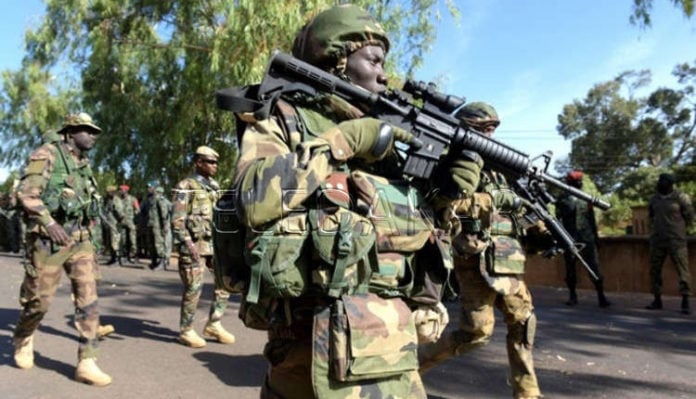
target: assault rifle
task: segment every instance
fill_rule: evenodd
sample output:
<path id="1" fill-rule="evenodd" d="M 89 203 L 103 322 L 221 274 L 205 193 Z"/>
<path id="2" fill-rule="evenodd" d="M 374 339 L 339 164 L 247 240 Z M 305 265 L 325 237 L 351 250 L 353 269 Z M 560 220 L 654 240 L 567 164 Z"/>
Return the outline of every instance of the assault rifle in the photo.
<path id="1" fill-rule="evenodd" d="M 529 216 L 544 221 L 561 251 L 570 251 L 596 277 L 579 253 L 582 247 L 576 244 L 570 235 L 548 210 L 547 205 L 554 201 L 546 189 L 546 185 L 555 187 L 604 210 L 609 208 L 610 204 L 562 182 L 546 173 L 548 163 L 542 168 L 535 166 L 528 155 L 495 140 L 461 126 L 460 121 L 452 115 L 465 101 L 458 97 L 437 92 L 434 85 L 421 82 L 407 81 L 402 90 L 394 90 L 386 94 L 373 93 L 345 81 L 331 74 L 280 51 L 275 51 L 272 57 L 262 82 L 258 85 L 228 88 L 217 92 L 217 106 L 238 113 L 252 113 L 257 120 L 267 119 L 281 95 L 299 92 L 312 96 L 331 94 L 338 96 L 368 112 L 371 116 L 397 126 L 414 134 L 417 144 L 410 147 L 403 165 L 403 174 L 418 179 L 430 179 L 445 153 L 456 154 L 466 150 L 478 153 L 484 160 L 486 167 L 512 177 L 517 181 L 512 185 L 519 196 L 523 198 L 530 212 Z M 416 106 L 414 99 L 423 104 Z"/>

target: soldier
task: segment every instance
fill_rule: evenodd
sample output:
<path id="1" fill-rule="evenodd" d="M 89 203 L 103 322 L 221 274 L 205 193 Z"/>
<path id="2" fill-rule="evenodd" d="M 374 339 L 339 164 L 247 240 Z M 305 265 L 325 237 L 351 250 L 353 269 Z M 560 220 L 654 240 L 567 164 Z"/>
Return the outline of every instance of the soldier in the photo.
<path id="1" fill-rule="evenodd" d="M 135 219 L 138 215 L 140 211 L 140 206 L 137 198 L 129 194 L 129 186 L 124 184 L 119 187 L 121 201 L 122 201 L 124 217 L 121 221 L 120 226 L 121 243 L 120 245 L 122 252 L 125 252 L 126 259 L 130 263 L 134 263 L 134 258 L 137 254 L 137 231 L 135 223 Z"/>
<path id="2" fill-rule="evenodd" d="M 679 277 L 679 290 L 682 296 L 681 313 L 690 314 L 690 308 L 689 301 L 691 281 L 688 258 L 688 251 L 686 242 L 687 228 L 694 222 L 694 210 L 689 195 L 674 188 L 675 178 L 672 174 L 664 173 L 659 176 L 655 194 L 649 202 L 649 215 L 652 232 L 650 239 L 650 266 L 651 290 L 654 295 L 654 301 L 645 308 L 653 310 L 662 309 L 662 267 L 666 257 L 670 256 L 677 270 Z"/>
<path id="3" fill-rule="evenodd" d="M 458 329 L 442 336 L 437 343 L 424 346 L 419 352 L 421 371 L 426 372 L 439 363 L 449 358 L 487 344 L 492 336 L 495 322 L 494 308 L 498 308 L 503 314 L 508 329 L 507 340 L 507 349 L 511 372 L 511 380 L 514 398 L 539 398 L 541 394 L 534 369 L 532 352 L 536 321 L 531 294 L 523 280 L 523 276 L 526 258 L 522 240 L 526 233 L 517 217 L 523 210 L 520 199 L 510 189 L 504 175 L 485 168 L 481 174 L 480 184 L 473 199 L 464 199 L 455 205 L 455 210 L 461 219 L 462 232 L 453 239 L 455 254 L 455 270 L 460 292 L 460 324 Z M 493 107 L 483 102 L 472 102 L 464 106 L 456 115 L 466 127 L 491 137 L 500 123 L 497 113 Z"/>
<path id="4" fill-rule="evenodd" d="M 160 186 L 155 190 L 159 197 L 163 207 L 163 209 L 166 209 L 166 213 L 163 224 L 166 228 L 163 227 L 164 237 L 164 257 L 162 260 L 162 265 L 164 270 L 168 270 L 172 253 L 173 242 L 171 224 L 172 219 L 173 205 L 164 195 L 164 188 Z"/>
<path id="5" fill-rule="evenodd" d="M 108 186 L 106 190 L 106 195 L 103 201 L 101 226 L 106 231 L 104 244 L 110 252 L 110 258 L 106 265 L 112 265 L 118 261 L 118 264 L 121 265 L 121 256 L 119 248 L 121 239 L 120 232 L 118 227 L 124 217 L 124 212 L 122 202 L 120 198 L 117 194 L 117 186 Z"/>
<path id="6" fill-rule="evenodd" d="M 142 209 L 147 211 L 147 220 L 146 225 L 148 230 L 148 236 L 151 237 L 149 252 L 151 256 L 151 260 L 150 269 L 154 271 L 160 270 L 164 267 L 166 271 L 166 246 L 165 241 L 170 229 L 170 216 L 169 201 L 163 198 L 163 188 L 158 185 L 148 186 L 148 195 Z"/>
<path id="7" fill-rule="evenodd" d="M 599 238 L 592 204 L 582 201 L 567 193 L 563 193 L 556 202 L 556 215 L 575 242 L 583 245 L 580 254 L 590 267 L 598 279 L 593 281 L 597 294 L 599 307 L 605 308 L 611 305 L 604 294 L 603 279 L 600 269 L 597 247 Z M 574 306 L 578 304 L 578 300 L 576 290 L 577 280 L 576 265 L 577 261 L 575 256 L 569 252 L 564 253 L 566 269 L 566 282 L 569 292 L 569 299 L 565 305 Z M 568 173 L 565 180 L 567 184 L 582 190 L 583 172 L 575 170 Z"/>
<path id="8" fill-rule="evenodd" d="M 34 366 L 33 340 L 35 332 L 48 309 L 59 283 L 63 268 L 70 279 L 75 307 L 74 323 L 79 333 L 78 362 L 75 374 L 75 380 L 103 387 L 113 380 L 97 366 L 99 314 L 95 276 L 96 256 L 91 241 L 90 225 L 97 216 L 98 205 L 92 202 L 99 201 L 95 182 L 86 152 L 92 148 L 101 130 L 86 112 L 67 116 L 64 126 L 59 131 L 47 134 L 44 138 L 44 143 L 31 154 L 18 189 L 18 198 L 27 218 L 27 243 L 30 261 L 25 264 L 26 271 L 20 292 L 20 301 L 22 308 L 13 336 L 15 364 L 20 368 L 28 369 Z"/>
<path id="9" fill-rule="evenodd" d="M 435 340 L 448 321 L 440 291 L 450 261 L 448 233 L 435 218 L 435 203 L 449 205 L 451 199 L 425 195 L 434 191 L 429 182 L 412 182 L 402 176 L 394 141 L 413 142 L 413 135 L 379 120 L 365 117 L 362 111 L 338 97 L 326 94 L 314 96 L 296 94 L 281 97 L 269 119 L 259 120 L 248 114 L 237 115 L 247 124 L 243 133 L 234 186 L 238 195 L 236 213 L 245 228 L 244 265 L 249 274 L 239 315 L 248 327 L 268 330 L 268 341 L 264 350 L 269 366 L 261 394 L 262 398 L 426 397 L 418 369 L 416 350 L 419 341 Z M 387 79 L 383 69 L 389 41 L 383 28 L 369 14 L 354 5 L 343 5 L 324 10 L 307 23 L 294 40 L 293 55 L 373 93 L 385 92 Z M 450 177 L 445 188 L 455 196 L 470 195 L 476 186 L 482 161 L 476 154 L 451 154 L 444 172 Z"/>
<path id="10" fill-rule="evenodd" d="M 217 171 L 219 154 L 207 146 L 199 146 L 193 156 L 194 173 L 177 184 L 173 191 L 172 235 L 179 254 L 179 274 L 184 286 L 181 307 L 180 330 L 179 340 L 182 344 L 195 348 L 206 346 L 206 341 L 197 334 L 193 327 L 194 317 L 203 287 L 203 275 L 206 268 L 214 274 L 212 235 L 213 231 L 213 208 L 218 199 L 219 185 L 213 178 Z M 229 293 L 223 289 L 216 278 L 216 286 L 209 313 L 209 318 L 202 334 L 225 344 L 235 343 L 235 337 L 224 328 L 220 321 L 228 304 Z"/>

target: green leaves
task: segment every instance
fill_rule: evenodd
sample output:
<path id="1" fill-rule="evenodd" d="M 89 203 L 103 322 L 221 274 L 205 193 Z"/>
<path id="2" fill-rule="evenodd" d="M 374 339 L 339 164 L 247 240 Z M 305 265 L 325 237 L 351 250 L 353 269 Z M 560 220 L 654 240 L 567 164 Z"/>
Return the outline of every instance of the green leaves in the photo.
<path id="1" fill-rule="evenodd" d="M 224 0 L 46 0 L 46 16 L 40 26 L 26 33 L 26 53 L 21 71 L 4 71 L 0 105 L 0 138 L 18 144 L 0 149 L 4 166 L 19 167 L 46 129 L 60 127 L 65 114 L 82 110 L 91 114 L 103 130 L 93 155 L 96 172 L 107 173 L 118 181 L 126 181 L 137 191 L 144 191 L 146 181 L 157 179 L 170 185 L 191 171 L 190 154 L 197 146 L 205 144 L 214 148 L 222 155 L 218 178 L 224 183 L 231 179 L 236 155 L 234 122 L 231 114 L 216 109 L 214 93 L 221 88 L 258 82 L 264 73 L 268 58 L 275 48 L 290 52 L 296 31 L 313 15 L 336 2 L 328 0 L 290 0 L 284 1 Z M 361 1 L 355 2 L 382 18 L 396 45 L 399 59 L 390 65 L 394 74 L 396 65 L 409 72 L 421 62 L 422 56 L 434 39 L 433 19 L 437 12 L 438 0 L 396 1 Z M 451 0 L 444 0 L 450 10 L 455 10 Z"/>

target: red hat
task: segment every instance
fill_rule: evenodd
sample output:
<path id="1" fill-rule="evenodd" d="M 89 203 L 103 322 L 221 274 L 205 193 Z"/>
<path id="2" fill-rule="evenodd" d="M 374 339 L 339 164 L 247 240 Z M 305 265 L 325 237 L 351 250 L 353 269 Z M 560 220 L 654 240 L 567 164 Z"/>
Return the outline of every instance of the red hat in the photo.
<path id="1" fill-rule="evenodd" d="M 569 181 L 582 181 L 583 177 L 583 172 L 576 170 L 572 171 L 567 173 L 566 180 Z"/>
<path id="2" fill-rule="evenodd" d="M 129 190 L 129 186 L 124 184 L 120 186 L 120 189 L 127 191 Z"/>

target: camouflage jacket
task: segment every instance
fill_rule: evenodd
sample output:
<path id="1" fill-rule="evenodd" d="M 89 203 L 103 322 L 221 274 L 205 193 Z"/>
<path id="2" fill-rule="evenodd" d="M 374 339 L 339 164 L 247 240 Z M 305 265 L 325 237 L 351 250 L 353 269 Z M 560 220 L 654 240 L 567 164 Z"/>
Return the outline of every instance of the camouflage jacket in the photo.
<path id="1" fill-rule="evenodd" d="M 135 223 L 135 218 L 139 212 L 140 208 L 138 201 L 135 197 L 129 194 L 124 195 L 126 196 L 120 196 L 123 208 L 124 217 L 121 221 L 122 226 L 134 227 Z"/>
<path id="2" fill-rule="evenodd" d="M 124 211 L 122 201 L 118 195 L 112 195 L 114 196 L 106 195 L 103 200 L 102 212 L 105 220 L 104 221 L 108 227 L 112 229 L 116 228 L 120 222 L 124 217 Z"/>
<path id="3" fill-rule="evenodd" d="M 467 267 L 471 266 L 479 268 L 482 275 L 491 288 L 505 295 L 515 293 L 519 287 L 518 281 L 524 273 L 526 254 L 522 240 L 525 232 L 518 222 L 517 212 L 523 212 L 522 209 L 514 211 L 502 210 L 503 206 L 496 203 L 496 191 L 509 191 L 509 185 L 502 174 L 489 170 L 482 170 L 481 181 L 477 190 L 473 197 L 460 200 L 454 203 L 454 211 L 460 220 L 462 231 L 452 240 L 455 251 L 455 265 Z"/>
<path id="4" fill-rule="evenodd" d="M 28 163 L 24 170 L 17 191 L 17 197 L 26 215 L 28 233 L 38 233 L 47 237 L 45 226 L 53 222 L 60 223 L 74 240 L 84 240 L 89 238 L 90 228 L 96 218 L 99 204 L 97 188 L 87 156 L 77 156 L 77 151 L 62 141 L 55 140 L 42 145 L 32 152 Z"/>
<path id="5" fill-rule="evenodd" d="M 655 194 L 650 201 L 649 206 L 649 214 L 652 231 L 651 240 L 654 242 L 685 242 L 687 234 L 687 228 L 694 222 L 694 209 L 689 195 L 678 190 L 674 190 L 673 192 L 667 195 Z"/>
<path id="6" fill-rule="evenodd" d="M 588 243 L 594 243 L 598 236 L 593 206 L 571 195 L 565 193 L 558 198 L 556 205 L 556 216 L 568 232 L 577 242 Z"/>
<path id="7" fill-rule="evenodd" d="M 160 194 L 156 193 L 148 196 L 142 208 L 143 212 L 147 210 L 147 216 L 146 226 L 157 230 L 164 231 L 169 227 L 171 217 L 170 210 L 170 202 Z"/>
<path id="8" fill-rule="evenodd" d="M 269 119 L 257 121 L 241 115 L 248 124 L 244 132 L 234 182 L 238 198 L 237 211 L 241 221 L 250 230 L 263 230 L 283 220 L 301 228 L 311 228 L 312 232 L 331 226 L 327 231 L 335 231 L 343 216 L 358 223 L 353 225 L 353 238 L 375 234 L 377 265 L 371 265 L 377 272 L 372 274 L 371 289 L 393 290 L 405 283 L 401 278 L 413 276 L 406 269 L 417 266 L 416 255 L 428 243 L 438 242 L 440 252 L 433 257 L 447 263 L 451 259 L 449 239 L 439 240 L 448 234 L 437 228 L 431 204 L 425 200 L 427 191 L 402 178 L 395 153 L 374 164 L 367 165 L 358 160 L 338 161 L 332 157 L 328 142 L 319 136 L 343 121 L 359 118 L 363 113 L 341 99 L 328 96 L 309 101 L 293 98 L 279 104 L 277 112 Z M 312 257 L 331 263 L 336 260 L 329 254 L 335 246 L 323 245 L 313 232 L 310 250 Z M 437 303 L 439 292 L 422 293 L 425 302 Z M 309 211 L 307 226 L 294 220 Z M 366 239 L 353 247 L 371 246 L 370 240 Z M 313 276 L 323 276 L 322 272 L 314 271 Z M 417 297 L 418 293 L 410 292 L 406 296 Z M 317 223 L 321 228 L 307 227 Z M 351 257 L 351 262 L 358 262 L 357 257 Z M 320 278 L 313 283 L 322 285 Z M 438 262 L 429 264 L 434 268 Z M 366 249 L 357 248 L 358 253 Z"/>
<path id="9" fill-rule="evenodd" d="M 195 173 L 176 184 L 173 191 L 172 230 L 174 244 L 181 246 L 180 251 L 186 251 L 184 243 L 189 240 L 195 243 L 200 255 L 213 255 L 212 241 L 213 227 L 213 209 L 220 191 L 219 185 L 213 178 L 207 178 Z"/>

